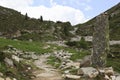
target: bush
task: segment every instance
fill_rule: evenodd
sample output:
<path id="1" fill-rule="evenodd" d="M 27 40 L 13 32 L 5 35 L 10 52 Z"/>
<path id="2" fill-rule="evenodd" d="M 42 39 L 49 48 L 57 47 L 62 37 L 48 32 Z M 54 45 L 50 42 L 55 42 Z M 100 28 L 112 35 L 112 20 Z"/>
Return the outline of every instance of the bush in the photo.
<path id="1" fill-rule="evenodd" d="M 75 41 L 69 41 L 65 43 L 67 45 L 73 47 L 73 46 L 77 46 L 77 42 Z"/>
<path id="2" fill-rule="evenodd" d="M 5 58 L 5 57 L 4 53 L 0 51 L 0 62 L 3 62 Z"/>
<path id="3" fill-rule="evenodd" d="M 88 44 L 85 40 L 84 37 L 81 37 L 81 40 L 79 42 L 79 47 L 84 49 L 88 49 Z"/>

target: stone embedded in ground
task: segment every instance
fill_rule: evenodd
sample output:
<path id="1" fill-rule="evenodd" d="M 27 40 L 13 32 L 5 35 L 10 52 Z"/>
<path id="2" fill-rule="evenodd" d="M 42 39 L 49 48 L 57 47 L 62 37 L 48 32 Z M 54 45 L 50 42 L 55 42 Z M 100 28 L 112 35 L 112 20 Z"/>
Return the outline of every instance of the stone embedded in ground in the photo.
<path id="1" fill-rule="evenodd" d="M 4 60 L 7 65 L 10 66 L 14 66 L 12 59 L 10 59 L 6 57 Z"/>
<path id="2" fill-rule="evenodd" d="M 77 73 L 77 75 L 84 75 L 84 73 L 82 69 L 80 68 Z"/>
<path id="3" fill-rule="evenodd" d="M 89 67 L 91 64 L 90 59 L 91 61 L 91 55 L 87 55 L 89 56 L 85 56 L 82 60 L 81 62 L 80 60 L 80 67 Z"/>
<path id="4" fill-rule="evenodd" d="M 0 77 L 0 80 L 4 80 L 4 78 Z"/>
<path id="5" fill-rule="evenodd" d="M 110 79 L 112 80 L 116 80 L 116 76 L 110 76 Z"/>
<path id="6" fill-rule="evenodd" d="M 117 75 L 116 80 L 120 80 L 120 76 L 118 76 Z"/>
<path id="7" fill-rule="evenodd" d="M 0 77 L 3 76 L 3 73 L 0 72 Z"/>
<path id="8" fill-rule="evenodd" d="M 71 79 L 78 80 L 82 77 L 81 76 L 73 75 L 68 74 L 64 76 L 66 77 L 64 78 Z"/>
<path id="9" fill-rule="evenodd" d="M 104 80 L 110 80 L 110 77 L 107 75 L 106 74 L 104 78 L 106 79 Z"/>
<path id="10" fill-rule="evenodd" d="M 12 55 L 12 59 L 13 59 L 19 63 L 20 59 L 18 56 Z"/>
<path id="11" fill-rule="evenodd" d="M 106 63 L 106 59 L 107 55 L 109 52 L 109 26 L 108 15 L 104 13 L 96 17 L 96 22 L 94 26 L 93 41 L 93 52 L 91 60 L 92 60 L 92 65 L 96 67 L 105 67 Z"/>
<path id="12" fill-rule="evenodd" d="M 8 76 L 5 80 L 11 80 Z"/>
<path id="13" fill-rule="evenodd" d="M 91 67 L 84 67 L 79 69 L 81 69 L 81 71 L 79 72 L 83 72 L 82 73 L 84 76 L 88 76 L 90 78 L 95 78 L 99 73 L 95 68 Z M 80 74 L 80 73 L 79 73 L 79 74 Z"/>
<path id="14" fill-rule="evenodd" d="M 110 68 L 105 68 L 104 70 L 106 75 L 107 74 L 109 76 L 114 75 L 114 71 L 112 67 L 108 67 Z"/>

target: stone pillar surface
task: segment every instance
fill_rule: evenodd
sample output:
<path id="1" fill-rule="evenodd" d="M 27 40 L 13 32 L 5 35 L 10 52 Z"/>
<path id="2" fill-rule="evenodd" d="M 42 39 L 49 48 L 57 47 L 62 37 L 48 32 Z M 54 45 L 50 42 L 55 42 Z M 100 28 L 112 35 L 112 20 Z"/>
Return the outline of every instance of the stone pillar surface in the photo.
<path id="1" fill-rule="evenodd" d="M 93 39 L 93 52 L 91 57 L 92 65 L 95 67 L 104 68 L 106 64 L 106 61 L 107 55 L 109 52 L 109 24 L 108 17 L 107 13 L 102 13 L 104 14 L 100 14 L 100 15 L 96 17 L 96 21 L 94 26 Z"/>

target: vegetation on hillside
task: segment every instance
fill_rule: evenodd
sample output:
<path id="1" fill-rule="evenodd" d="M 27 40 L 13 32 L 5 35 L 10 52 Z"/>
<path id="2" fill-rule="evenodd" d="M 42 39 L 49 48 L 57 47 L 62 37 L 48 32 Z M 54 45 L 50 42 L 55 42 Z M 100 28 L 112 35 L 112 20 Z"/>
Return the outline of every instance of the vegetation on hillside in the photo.
<path id="1" fill-rule="evenodd" d="M 109 20 L 110 30 L 110 40 L 120 40 L 120 3 L 110 9 L 104 12 L 107 12 L 109 16 Z M 76 25 L 75 27 L 78 27 L 78 30 L 76 32 L 77 35 L 86 36 L 92 36 L 93 32 L 94 22 L 95 24 L 95 18 L 94 18 L 89 21 L 85 23 Z"/>
<path id="2" fill-rule="evenodd" d="M 56 23 L 52 21 L 45 21 L 43 16 L 39 16 L 41 17 L 38 19 L 32 18 L 31 19 L 27 13 L 24 15 L 21 14 L 21 13 L 11 9 L 5 8 L 0 6 L 0 17 L 1 15 L 0 20 L 0 36 L 10 38 L 12 39 L 15 38 L 22 40 L 27 40 L 32 39 L 34 41 L 44 41 L 61 40 L 68 39 L 73 36 L 70 32 L 71 30 L 75 30 L 74 29 L 70 22 L 63 22 L 57 21 Z"/>

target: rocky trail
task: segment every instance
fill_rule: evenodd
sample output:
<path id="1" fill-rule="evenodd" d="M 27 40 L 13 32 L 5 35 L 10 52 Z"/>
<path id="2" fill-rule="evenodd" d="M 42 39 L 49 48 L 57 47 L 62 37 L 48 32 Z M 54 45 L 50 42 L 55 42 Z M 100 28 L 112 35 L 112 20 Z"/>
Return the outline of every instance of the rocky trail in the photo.
<path id="1" fill-rule="evenodd" d="M 59 70 L 53 68 L 55 67 L 51 67 L 53 66 L 47 64 L 47 57 L 50 57 L 48 56 L 50 55 L 47 54 L 39 56 L 38 60 L 36 60 L 34 61 L 34 65 L 36 65 L 39 69 L 36 70 L 32 73 L 37 77 L 32 80 L 63 80 L 62 77 L 62 76 L 59 71 Z"/>

